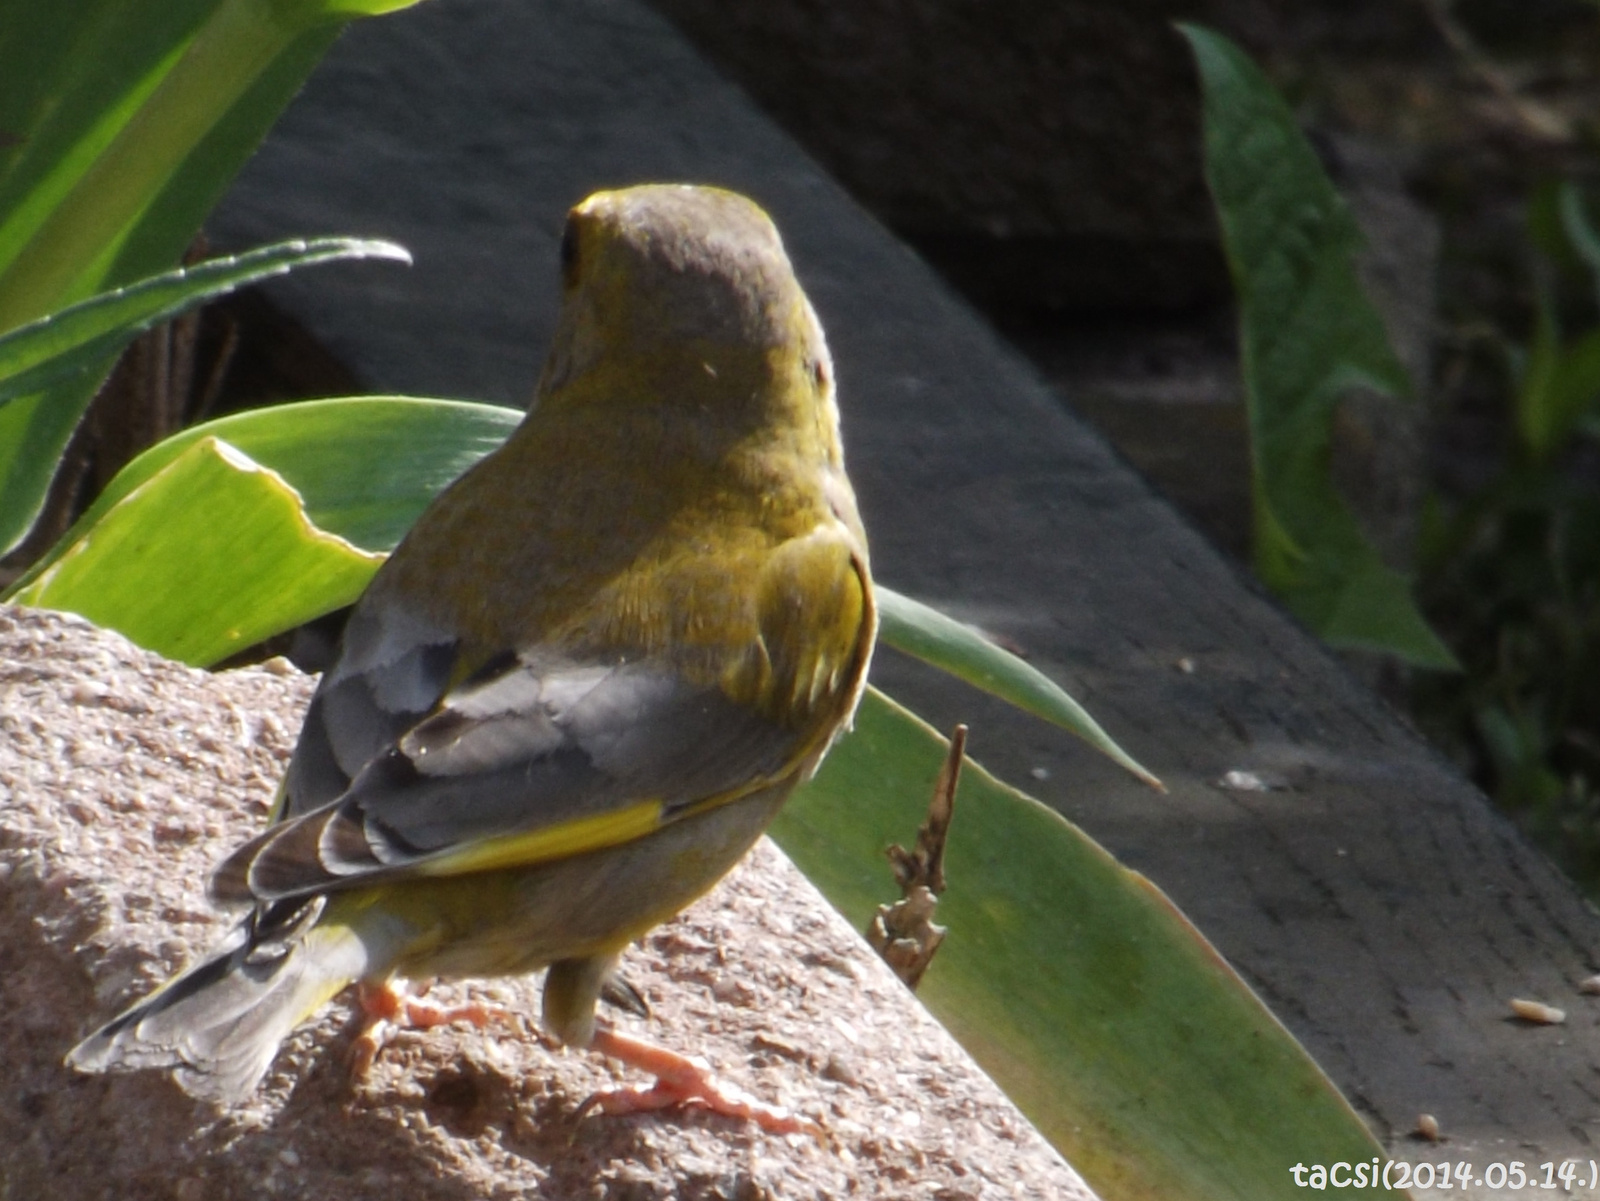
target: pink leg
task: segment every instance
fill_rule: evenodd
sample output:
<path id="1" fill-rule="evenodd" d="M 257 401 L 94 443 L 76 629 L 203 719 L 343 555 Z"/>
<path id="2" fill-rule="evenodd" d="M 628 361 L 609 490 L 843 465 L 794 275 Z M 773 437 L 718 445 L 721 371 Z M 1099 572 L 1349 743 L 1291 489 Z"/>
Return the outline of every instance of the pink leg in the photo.
<path id="1" fill-rule="evenodd" d="M 591 1110 L 614 1115 L 653 1111 L 675 1107 L 694 1107 L 737 1119 L 753 1121 L 771 1134 L 804 1133 L 819 1137 L 824 1133 L 818 1125 L 781 1107 L 766 1105 L 731 1084 L 717 1080 L 705 1059 L 680 1055 L 661 1047 L 603 1028 L 596 1031 L 590 1049 L 657 1076 L 656 1083 L 648 1088 L 613 1088 L 600 1091 L 587 1098 L 577 1111 L 578 1120 Z"/>
<path id="2" fill-rule="evenodd" d="M 480 1028 L 499 1023 L 512 1024 L 516 1015 L 504 1008 L 476 1002 L 457 1006 L 443 1006 L 410 994 L 403 985 L 392 981 L 377 983 L 362 981 L 357 984 L 357 1001 L 366 1024 L 353 1044 L 350 1057 L 352 1074 L 357 1077 L 364 1075 L 394 1031 L 407 1028 L 428 1029 L 457 1022 L 465 1022 Z"/>

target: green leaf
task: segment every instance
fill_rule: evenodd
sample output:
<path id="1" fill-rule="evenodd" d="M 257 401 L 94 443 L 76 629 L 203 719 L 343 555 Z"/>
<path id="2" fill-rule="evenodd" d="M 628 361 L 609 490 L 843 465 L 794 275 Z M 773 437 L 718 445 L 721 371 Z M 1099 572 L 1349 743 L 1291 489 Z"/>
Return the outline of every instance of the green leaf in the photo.
<path id="1" fill-rule="evenodd" d="M 0 406 L 0 555 L 9 551 L 24 538 L 40 513 L 70 436 L 97 392 L 105 374 L 101 372 L 62 380 L 43 392 L 17 398 Z"/>
<path id="2" fill-rule="evenodd" d="M 0 337 L 0 548 L 11 548 L 24 537 L 42 507 L 61 456 L 118 350 L 143 330 L 226 291 L 301 267 L 346 259 L 379 258 L 409 262 L 409 254 L 391 242 L 347 238 L 290 241 L 174 271 L 86 300 Z"/>
<path id="3" fill-rule="evenodd" d="M 1442 670 L 1460 670 L 1455 658 L 1420 615 L 1412 599 L 1410 580 L 1381 563 L 1375 556 L 1358 555 L 1343 563 L 1323 563 L 1296 582 L 1300 590 L 1285 592 L 1284 600 L 1335 645 L 1378 652 L 1390 652 L 1397 644 L 1413 647 L 1408 657 L 1415 664 Z"/>
<path id="4" fill-rule="evenodd" d="M 1117 745 L 1082 707 L 1057 684 L 1012 653 L 999 647 L 977 630 L 921 603 L 878 584 L 874 587 L 880 620 L 880 641 L 935 666 L 1034 715 L 1068 730 L 1151 786 L 1165 792 L 1163 784 Z"/>
<path id="5" fill-rule="evenodd" d="M 1178 25 L 1193 49 L 1202 80 L 1206 170 L 1238 299 L 1242 372 L 1251 432 L 1258 574 L 1313 630 L 1333 644 L 1385 650 L 1422 667 L 1455 668 L 1455 659 L 1427 626 L 1403 584 L 1397 595 L 1394 573 L 1385 568 L 1332 484 L 1328 466 L 1334 409 L 1349 390 L 1362 386 L 1399 399 L 1410 394 L 1410 383 L 1360 282 L 1354 258 L 1362 243 L 1360 231 L 1284 102 L 1248 57 L 1224 37 L 1194 24 Z"/>
<path id="6" fill-rule="evenodd" d="M 1546 457 L 1554 445 L 1556 434 L 1556 380 L 1561 353 L 1560 336 L 1555 310 L 1555 300 L 1547 283 L 1542 281 L 1536 289 L 1536 318 L 1534 332 L 1521 368 L 1518 388 L 1514 403 L 1517 431 L 1525 449 L 1537 460 Z"/>
<path id="7" fill-rule="evenodd" d="M 189 664 L 206 665 L 348 602 L 365 584 L 383 557 L 356 549 L 344 540 L 314 529 L 307 521 L 295 491 L 279 477 L 213 436 L 197 441 L 107 509 L 91 526 L 81 529 L 55 561 L 15 597 L 21 603 L 70 611 L 119 631 L 140 645 Z"/>
<path id="8" fill-rule="evenodd" d="M 464 402 L 393 397 L 358 397 L 305 402 L 234 414 L 185 430 L 136 457 L 119 473 L 64 539 L 13 587 L 19 592 L 100 521 L 107 510 L 205 437 L 221 439 L 283 477 L 302 497 L 308 519 L 318 527 L 369 551 L 386 552 L 395 545 L 436 494 L 480 458 L 500 444 L 522 418 L 520 410 Z M 205 614 L 194 614 L 190 620 L 205 622 Z"/>
<path id="9" fill-rule="evenodd" d="M 41 390 L 64 378 L 104 368 L 106 362 L 136 336 L 158 324 L 235 289 L 303 267 L 332 261 L 376 258 L 411 263 L 406 249 L 388 241 L 337 237 L 287 241 L 147 278 L 127 287 L 103 293 L 0 336 L 0 403 Z"/>
<path id="10" fill-rule="evenodd" d="M 0 330 L 12 329 L 93 294 L 174 267 L 233 176 L 352 15 L 395 8 L 390 0 L 57 0 L 0 4 L 0 63 L 5 63 L 5 83 L 0 88 Z M 99 381 L 92 378 L 69 378 L 40 395 L 20 397 L 0 413 L 0 551 L 17 544 L 37 514 L 43 487 Z"/>
<path id="11" fill-rule="evenodd" d="M 1556 300 L 1548 280 L 1541 279 L 1536 282 L 1536 321 L 1533 336 L 1521 368 L 1515 403 L 1516 428 L 1524 449 L 1534 462 L 1545 462 L 1568 446 L 1573 434 L 1600 402 L 1600 330 L 1592 330 L 1573 344 L 1563 346 L 1556 310 Z"/>
<path id="12" fill-rule="evenodd" d="M 35 231 L 68 196 L 77 181 L 123 127 L 131 122 L 217 0 L 169 0 L 163 3 L 116 0 L 59 0 L 50 4 L 13 3 L 0 6 L 0 61 L 7 64 L 5 85 L 0 94 L 0 271 L 11 264 Z M 58 297 L 40 296 L 36 310 L 8 324 L 29 320 L 59 303 Z"/>
<path id="13" fill-rule="evenodd" d="M 1557 191 L 1557 206 L 1561 227 L 1574 253 L 1588 268 L 1593 278 L 1597 301 L 1600 302 L 1600 235 L 1591 222 L 1582 190 L 1573 181 L 1563 181 Z"/>
<path id="14" fill-rule="evenodd" d="M 1291 1196 L 1294 1163 L 1367 1162 L 1383 1151 L 1317 1066 L 1203 938 L 1147 879 L 1121 866 L 1071 823 L 969 763 L 962 775 L 944 868 L 949 882 L 935 918 L 950 931 L 919 988 L 919 997 L 1106 1201 L 1156 1198 L 1177 1201 Z M 880 693 L 869 691 L 851 732 L 782 811 L 772 834 L 800 868 L 859 929 L 898 893 L 882 850 L 890 842 L 909 844 L 925 814 L 945 744 L 933 730 Z"/>
<path id="15" fill-rule="evenodd" d="M 1600 329 L 1590 331 L 1576 342 L 1564 348 L 1557 363 L 1549 400 L 1553 416 L 1551 421 L 1553 446 L 1563 449 L 1570 440 L 1571 433 L 1593 412 L 1600 397 Z"/>
<path id="16" fill-rule="evenodd" d="M 323 3 L 310 0 L 69 0 L 65 3 L 9 6 L 0 26 L 0 49 L 7 64 L 7 99 L 0 102 L 0 120 L 17 145 L 0 163 L 0 329 L 10 329 L 91 292 L 149 272 L 118 260 L 128 239 L 150 239 L 153 227 L 162 227 L 159 269 L 176 261 L 198 223 L 347 18 L 367 8 L 389 9 L 394 4 Z M 168 190 L 193 162 L 205 164 L 203 174 L 185 177 L 183 195 Z"/>

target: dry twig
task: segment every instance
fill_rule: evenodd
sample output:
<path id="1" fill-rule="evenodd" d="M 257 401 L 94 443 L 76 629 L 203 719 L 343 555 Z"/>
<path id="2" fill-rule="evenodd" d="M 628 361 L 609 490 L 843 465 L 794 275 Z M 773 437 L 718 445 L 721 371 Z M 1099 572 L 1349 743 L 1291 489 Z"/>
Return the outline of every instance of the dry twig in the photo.
<path id="1" fill-rule="evenodd" d="M 867 940 L 909 988 L 915 989 L 948 931 L 932 921 L 938 895 L 945 890 L 944 854 L 968 727 L 958 724 L 951 735 L 947 757 L 936 782 L 927 818 L 919 829 L 914 851 L 893 844 L 886 853 L 904 898 L 891 905 L 880 906 L 867 931 Z"/>

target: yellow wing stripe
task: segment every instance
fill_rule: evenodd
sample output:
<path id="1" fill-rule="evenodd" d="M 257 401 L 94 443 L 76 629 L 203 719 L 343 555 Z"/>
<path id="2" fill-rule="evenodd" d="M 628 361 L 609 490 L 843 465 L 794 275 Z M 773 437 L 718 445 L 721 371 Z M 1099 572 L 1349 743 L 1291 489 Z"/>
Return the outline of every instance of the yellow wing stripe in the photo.
<path id="1" fill-rule="evenodd" d="M 491 838 L 416 864 L 413 869 L 418 875 L 445 876 L 531 865 L 620 845 L 648 835 L 662 826 L 663 804 L 658 800 L 648 800 L 611 812 L 561 823 L 555 826 Z"/>
<path id="2" fill-rule="evenodd" d="M 287 774 L 279 782 L 269 810 L 266 823 L 269 827 L 278 824 L 283 818 L 288 802 L 288 793 Z"/>

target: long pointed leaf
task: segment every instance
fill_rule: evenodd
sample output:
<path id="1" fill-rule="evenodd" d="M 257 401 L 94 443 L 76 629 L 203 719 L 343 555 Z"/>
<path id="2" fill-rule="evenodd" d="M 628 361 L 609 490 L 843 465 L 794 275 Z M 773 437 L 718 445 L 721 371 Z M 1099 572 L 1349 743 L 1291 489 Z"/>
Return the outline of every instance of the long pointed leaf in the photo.
<path id="1" fill-rule="evenodd" d="M 116 20 L 96 27 L 72 49 L 69 59 L 87 58 L 127 89 L 102 108 L 78 103 L 84 91 L 100 96 L 103 85 L 70 74 L 54 106 L 41 105 L 31 113 L 60 157 L 30 161 L 24 155 L 9 166 L 30 165 L 34 182 L 0 224 L 0 329 L 13 328 L 103 286 L 124 240 L 149 219 L 163 197 L 183 210 L 187 204 L 168 193 L 169 184 L 220 126 L 229 125 L 247 137 L 211 165 L 220 182 L 232 176 L 266 128 L 259 118 L 231 126 L 236 108 L 265 99 L 272 106 L 268 121 L 287 98 L 275 85 L 268 96 L 254 90 L 283 61 L 310 69 L 299 53 L 301 39 L 308 37 L 323 50 L 340 23 L 366 6 L 298 0 L 217 0 L 207 5 L 183 4 L 170 16 L 156 0 L 146 0 L 142 17 L 160 33 L 153 36 L 141 31 L 131 49 L 114 36 L 126 28 Z M 18 90 L 50 97 L 56 88 L 36 78 L 24 78 Z M 26 47 L 19 46 L 7 70 L 32 75 Z M 72 6 L 49 6 L 58 21 L 73 22 Z M 9 132 L 29 139 L 36 131 L 23 127 Z"/>
<path id="2" fill-rule="evenodd" d="M 878 584 L 876 591 L 880 620 L 880 639 L 886 644 L 922 660 L 1047 721 L 1070 731 L 1144 782 L 1165 792 L 1161 781 L 1126 753 L 1066 691 L 1025 661 L 999 647 L 975 629 L 928 606 Z"/>
<path id="3" fill-rule="evenodd" d="M 949 931 L 917 994 L 1107 1201 L 1228 1201 L 1295 1196 L 1290 1170 L 1295 1163 L 1369 1163 L 1382 1149 L 1313 1061 L 1166 897 L 1054 812 L 969 764 L 962 775 L 944 864 L 948 885 L 935 916 Z M 944 756 L 943 738 L 880 692 L 868 691 L 852 732 L 834 748 L 816 778 L 796 793 L 773 826 L 774 837 L 805 873 L 859 929 L 898 892 L 881 848 L 910 838 L 925 816 L 932 783 Z"/>
<path id="4" fill-rule="evenodd" d="M 1251 435 L 1257 573 L 1315 632 L 1334 644 L 1385 650 L 1420 666 L 1453 670 L 1456 660 L 1417 611 L 1404 582 L 1382 563 L 1332 483 L 1329 460 L 1333 417 L 1341 398 L 1353 388 L 1368 388 L 1398 399 L 1410 394 L 1410 382 L 1362 285 L 1354 259 L 1363 236 L 1290 111 L 1249 57 L 1224 37 L 1200 26 L 1179 23 L 1194 53 L 1202 81 L 1206 170 L 1239 303 L 1241 363 Z"/>
<path id="5" fill-rule="evenodd" d="M 13 329 L 71 302 L 176 265 L 208 211 L 351 16 L 397 8 L 403 0 L 64 0 L 59 2 L 0 4 L 0 57 L 6 82 L 0 88 L 0 329 Z M 18 397 L 0 415 L 0 551 L 17 544 L 36 515 L 45 484 L 96 384 L 71 377 L 40 395 Z"/>
<path id="6" fill-rule="evenodd" d="M 105 361 L 140 333 L 212 299 L 242 287 L 306 266 L 342 260 L 383 259 L 410 264 L 410 255 L 402 246 L 383 240 L 333 237 L 291 240 L 168 272 L 98 295 L 0 336 L 0 403 L 39 391 L 65 377 L 104 367 Z"/>
<path id="7" fill-rule="evenodd" d="M 1588 268 L 1593 279 L 1596 298 L 1600 301 L 1600 235 L 1590 221 L 1582 189 L 1569 179 L 1560 185 L 1557 195 L 1557 209 L 1562 229 L 1576 254 Z"/>
<path id="8" fill-rule="evenodd" d="M 67 378 L 44 391 L 17 398 L 0 405 L 0 555 L 19 544 L 38 517 L 71 434 L 92 401 L 104 377 L 104 370 L 98 373 Z"/>
<path id="9" fill-rule="evenodd" d="M 8 549 L 22 539 L 41 510 L 60 457 L 120 347 L 140 331 L 213 295 L 300 267 L 345 259 L 376 258 L 410 262 L 405 249 L 386 241 L 339 238 L 290 241 L 165 274 L 90 299 L 0 337 L 0 549 Z"/>

